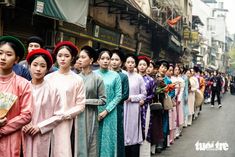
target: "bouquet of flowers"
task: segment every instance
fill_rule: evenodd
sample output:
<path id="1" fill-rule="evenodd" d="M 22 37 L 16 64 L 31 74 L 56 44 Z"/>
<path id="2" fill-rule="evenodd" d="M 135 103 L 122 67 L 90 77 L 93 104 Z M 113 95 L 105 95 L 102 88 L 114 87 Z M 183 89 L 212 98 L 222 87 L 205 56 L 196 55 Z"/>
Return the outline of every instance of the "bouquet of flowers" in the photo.
<path id="1" fill-rule="evenodd" d="M 1 92 L 0 93 L 0 118 L 4 118 L 7 114 L 10 109 L 16 101 L 18 97 L 15 95 L 11 93 Z"/>
<path id="2" fill-rule="evenodd" d="M 157 88 L 156 94 L 157 93 L 162 93 L 162 92 L 166 93 L 171 91 L 175 89 L 175 85 L 177 84 L 169 84 L 164 87 L 161 87 Z"/>

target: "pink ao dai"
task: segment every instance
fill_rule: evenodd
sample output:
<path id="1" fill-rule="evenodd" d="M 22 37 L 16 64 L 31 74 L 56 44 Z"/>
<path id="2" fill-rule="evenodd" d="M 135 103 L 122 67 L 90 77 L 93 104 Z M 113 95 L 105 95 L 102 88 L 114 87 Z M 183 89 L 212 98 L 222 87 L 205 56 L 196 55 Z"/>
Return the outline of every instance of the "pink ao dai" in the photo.
<path id="1" fill-rule="evenodd" d="M 56 111 L 57 111 L 61 109 L 61 105 L 60 101 L 61 101 L 59 94 L 55 89 L 51 87 L 47 81 L 45 81 L 39 85 L 35 85 L 31 84 L 32 93 L 34 102 L 33 108 L 32 119 L 31 124 L 39 127 L 40 131 L 37 135 L 33 136 L 26 134 L 24 134 L 25 144 L 25 157 L 49 157 L 49 153 L 50 145 L 52 139 L 51 137 L 53 128 L 55 128 L 62 120 L 62 116 L 56 116 Z"/>
<path id="2" fill-rule="evenodd" d="M 52 84 L 58 91 L 61 97 L 62 108 L 61 113 L 65 118 L 67 120 L 65 120 L 56 127 L 53 132 L 54 139 L 52 143 L 52 157 L 72 157 L 72 147 L 74 147 L 75 148 L 75 152 L 76 154 L 76 146 L 75 146 L 71 146 L 71 142 L 70 137 L 72 129 L 73 119 L 76 120 L 76 116 L 80 113 L 84 111 L 85 107 L 85 90 L 83 81 L 81 77 L 74 73 L 75 72 L 69 71 L 68 73 L 62 74 L 58 71 L 56 71 L 46 76 L 46 78 L 50 84 Z M 76 127 L 75 130 L 75 139 L 77 139 L 76 136 Z M 75 145 L 76 145 L 76 141 L 75 140 Z"/>

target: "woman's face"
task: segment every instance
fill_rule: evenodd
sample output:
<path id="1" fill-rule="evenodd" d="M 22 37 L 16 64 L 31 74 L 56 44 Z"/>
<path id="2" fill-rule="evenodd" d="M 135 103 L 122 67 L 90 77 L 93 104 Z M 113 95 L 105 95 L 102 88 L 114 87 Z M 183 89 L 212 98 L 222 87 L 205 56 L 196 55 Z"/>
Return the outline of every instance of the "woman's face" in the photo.
<path id="1" fill-rule="evenodd" d="M 121 67 L 122 63 L 122 62 L 119 56 L 115 53 L 114 53 L 111 58 L 111 68 L 114 69 L 119 69 Z"/>
<path id="2" fill-rule="evenodd" d="M 47 69 L 47 64 L 45 60 L 42 56 L 38 56 L 40 57 L 35 58 L 32 62 L 29 69 L 30 71 L 30 73 L 32 77 L 32 79 L 37 80 L 42 80 L 46 74 L 48 70 Z"/>
<path id="3" fill-rule="evenodd" d="M 191 74 L 190 70 L 187 70 L 186 75 L 188 77 L 192 76 L 191 75 Z"/>
<path id="4" fill-rule="evenodd" d="M 150 64 L 147 69 L 146 72 L 149 76 L 150 75 L 154 73 L 154 68 L 153 64 L 150 63 Z"/>
<path id="5" fill-rule="evenodd" d="M 59 50 L 56 57 L 59 67 L 64 69 L 69 68 L 70 68 L 70 67 L 72 60 L 72 56 L 70 52 L 65 48 L 63 48 Z"/>
<path id="6" fill-rule="evenodd" d="M 135 59 L 131 57 L 128 57 L 126 60 L 125 66 L 126 66 L 128 72 L 134 72 L 135 66 L 136 66 Z"/>
<path id="7" fill-rule="evenodd" d="M 174 71 L 173 67 L 171 66 L 170 66 L 166 73 L 167 76 L 172 76 Z"/>
<path id="8" fill-rule="evenodd" d="M 165 74 L 167 71 L 167 67 L 162 64 L 159 68 L 159 72 L 161 75 L 165 75 Z"/>
<path id="9" fill-rule="evenodd" d="M 141 73 L 145 73 L 148 67 L 146 61 L 144 60 L 140 60 L 138 64 L 138 68 L 137 66 L 139 72 Z"/>
<path id="10" fill-rule="evenodd" d="M 108 52 L 103 52 L 98 60 L 98 62 L 100 66 L 101 69 L 108 69 L 110 64 L 111 58 L 110 60 L 110 56 Z"/>
<path id="11" fill-rule="evenodd" d="M 17 63 L 18 59 L 18 58 L 15 53 L 14 49 L 7 43 L 6 43 L 0 46 L 0 70 L 7 71 L 9 70 L 10 73 L 12 70 L 13 65 L 16 63 Z"/>
<path id="12" fill-rule="evenodd" d="M 178 76 L 180 74 L 180 70 L 179 67 L 176 66 L 174 70 L 174 75 Z"/>
<path id="13" fill-rule="evenodd" d="M 79 59 L 77 60 L 78 62 L 78 64 L 80 68 L 84 68 L 88 67 L 92 64 L 93 60 L 93 59 L 89 57 L 85 50 L 82 50 L 79 55 Z"/>

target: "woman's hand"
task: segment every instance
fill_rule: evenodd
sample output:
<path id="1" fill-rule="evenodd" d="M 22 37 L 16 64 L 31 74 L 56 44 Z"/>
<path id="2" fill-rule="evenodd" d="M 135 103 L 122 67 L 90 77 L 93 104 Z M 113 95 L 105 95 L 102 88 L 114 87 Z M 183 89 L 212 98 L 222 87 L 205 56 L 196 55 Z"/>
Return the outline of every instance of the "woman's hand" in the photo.
<path id="1" fill-rule="evenodd" d="M 4 127 L 2 126 L 6 125 L 7 121 L 7 118 L 5 117 L 1 119 L 0 120 L 0 127 Z"/>
<path id="2" fill-rule="evenodd" d="M 37 126 L 32 126 L 31 130 L 30 130 L 29 134 L 33 136 L 39 133 L 40 131 L 39 127 Z"/>
<path id="3" fill-rule="evenodd" d="M 36 126 L 31 125 L 33 124 L 29 124 L 25 126 L 24 125 L 23 129 L 22 129 L 25 134 L 28 134 L 33 136 L 40 132 L 40 129 Z"/>
<path id="4" fill-rule="evenodd" d="M 101 121 L 102 120 L 107 116 L 108 112 L 109 111 L 105 110 L 103 111 L 100 113 L 99 113 L 98 117 L 98 121 Z"/>
<path id="5" fill-rule="evenodd" d="M 22 128 L 22 131 L 26 134 L 28 134 L 32 127 L 32 124 L 31 123 L 26 125 Z"/>
<path id="6" fill-rule="evenodd" d="M 124 101 L 127 103 L 131 102 L 131 98 L 130 97 L 126 100 Z"/>
<path id="7" fill-rule="evenodd" d="M 144 100 L 140 100 L 139 102 L 140 106 L 143 106 L 144 104 Z"/>

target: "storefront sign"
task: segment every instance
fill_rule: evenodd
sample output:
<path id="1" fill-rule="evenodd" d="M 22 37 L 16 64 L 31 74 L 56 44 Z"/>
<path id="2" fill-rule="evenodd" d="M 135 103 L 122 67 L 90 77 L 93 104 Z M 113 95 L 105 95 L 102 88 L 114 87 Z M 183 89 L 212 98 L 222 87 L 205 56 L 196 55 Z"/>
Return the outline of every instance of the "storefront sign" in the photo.
<path id="1" fill-rule="evenodd" d="M 190 38 L 190 32 L 191 32 L 189 28 L 187 27 L 185 27 L 183 31 L 183 36 L 184 40 L 189 40 Z"/>
<path id="2" fill-rule="evenodd" d="M 110 30 L 108 30 L 97 25 L 95 25 L 94 28 L 94 34 L 93 34 L 95 38 L 96 38 L 106 41 L 116 44 L 119 44 L 120 36 L 120 34 L 112 31 Z"/>
<path id="3" fill-rule="evenodd" d="M 126 35 L 122 34 L 121 35 L 120 42 L 120 46 L 124 48 L 126 48 L 133 51 L 136 51 L 136 48 L 137 40 L 133 39 Z"/>
<path id="4" fill-rule="evenodd" d="M 199 40 L 199 33 L 196 31 L 192 31 L 191 34 L 191 40 L 195 42 L 198 42 Z"/>

